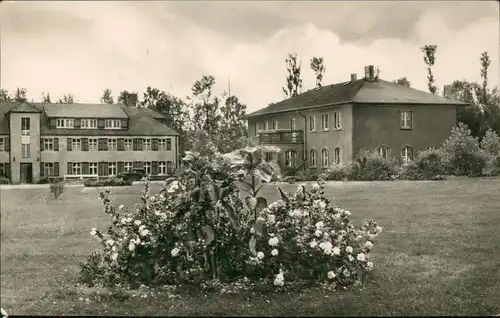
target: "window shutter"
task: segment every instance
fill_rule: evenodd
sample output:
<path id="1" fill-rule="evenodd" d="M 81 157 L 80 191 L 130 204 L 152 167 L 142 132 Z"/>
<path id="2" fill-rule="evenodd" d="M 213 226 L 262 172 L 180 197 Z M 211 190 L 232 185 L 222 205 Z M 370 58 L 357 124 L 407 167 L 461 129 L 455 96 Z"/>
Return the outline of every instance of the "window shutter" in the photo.
<path id="1" fill-rule="evenodd" d="M 167 161 L 167 167 L 166 165 L 167 173 L 167 174 L 171 174 L 172 172 L 172 161 Z"/>
<path id="2" fill-rule="evenodd" d="M 128 128 L 128 120 L 126 119 L 122 119 L 121 122 L 121 127 L 124 128 Z"/>
<path id="3" fill-rule="evenodd" d="M 124 162 L 118 162 L 117 167 L 118 171 L 116 172 L 120 173 L 124 172 Z"/>
<path id="4" fill-rule="evenodd" d="M 138 150 L 141 151 L 143 150 L 143 143 L 144 139 L 143 138 L 139 138 L 138 141 Z"/>
<path id="5" fill-rule="evenodd" d="M 88 162 L 84 162 L 83 164 L 82 162 L 82 174 L 87 175 L 89 174 L 89 164 Z"/>
<path id="6" fill-rule="evenodd" d="M 82 138 L 82 150 L 85 151 L 89 151 L 89 147 L 88 138 Z"/>
<path id="7" fill-rule="evenodd" d="M 53 142 L 54 144 L 54 151 L 59 151 L 59 140 L 58 138 L 54 138 Z"/>
<path id="8" fill-rule="evenodd" d="M 105 120 L 103 119 L 98 119 L 98 128 L 105 128 Z"/>
<path id="9" fill-rule="evenodd" d="M 171 138 L 167 138 L 166 141 L 166 150 L 170 151 L 172 147 L 172 145 Z"/>
<path id="10" fill-rule="evenodd" d="M 5 163 L 4 166 L 5 171 L 4 172 L 5 176 L 10 179 L 10 165 L 9 163 Z"/>
<path id="11" fill-rule="evenodd" d="M 40 177 L 44 177 L 44 163 L 42 162 L 40 162 Z"/>
<path id="12" fill-rule="evenodd" d="M 54 162 L 54 176 L 58 177 L 59 175 L 59 162 Z"/>
<path id="13" fill-rule="evenodd" d="M 152 164 L 152 175 L 157 175 L 158 173 L 158 161 L 153 161 Z"/>
<path id="14" fill-rule="evenodd" d="M 10 149 L 10 139 L 9 137 L 5 137 L 4 140 L 5 145 L 4 146 L 5 151 L 9 151 Z"/>
<path id="15" fill-rule="evenodd" d="M 136 151 L 138 150 L 138 140 L 139 139 L 135 138 L 133 140 L 133 150 Z"/>
<path id="16" fill-rule="evenodd" d="M 74 128 L 81 128 L 81 119 L 77 118 L 78 119 L 74 119 Z"/>
<path id="17" fill-rule="evenodd" d="M 49 121 L 49 128 L 52 128 L 50 129 L 56 128 L 56 124 L 57 122 L 55 118 L 51 118 Z"/>
<path id="18" fill-rule="evenodd" d="M 65 174 L 70 175 L 72 174 L 72 164 L 73 163 L 69 162 L 67 164 L 67 173 Z"/>
<path id="19" fill-rule="evenodd" d="M 404 112 L 400 112 L 400 127 L 404 127 Z"/>
<path id="20" fill-rule="evenodd" d="M 108 150 L 108 139 L 104 138 L 103 139 L 103 150 L 106 151 Z"/>
<path id="21" fill-rule="evenodd" d="M 119 138 L 117 142 L 117 150 L 120 151 L 124 151 L 124 138 Z"/>
<path id="22" fill-rule="evenodd" d="M 40 138 L 40 151 L 44 151 L 44 138 Z"/>
<path id="23" fill-rule="evenodd" d="M 71 138 L 67 138 L 67 151 L 72 151 L 72 147 Z"/>
<path id="24" fill-rule="evenodd" d="M 152 148 L 150 148 L 154 151 L 158 151 L 158 138 L 153 138 L 152 141 L 152 145 L 151 143 Z"/>
<path id="25" fill-rule="evenodd" d="M 410 126 L 409 124 L 410 128 L 413 128 L 413 112 L 411 111 L 409 112 L 408 113 L 409 118 Z"/>
<path id="26" fill-rule="evenodd" d="M 108 176 L 109 174 L 109 166 L 108 162 L 103 162 L 103 175 Z"/>
<path id="27" fill-rule="evenodd" d="M 103 176 L 104 174 L 104 162 L 99 162 L 98 165 L 98 174 L 99 176 Z"/>

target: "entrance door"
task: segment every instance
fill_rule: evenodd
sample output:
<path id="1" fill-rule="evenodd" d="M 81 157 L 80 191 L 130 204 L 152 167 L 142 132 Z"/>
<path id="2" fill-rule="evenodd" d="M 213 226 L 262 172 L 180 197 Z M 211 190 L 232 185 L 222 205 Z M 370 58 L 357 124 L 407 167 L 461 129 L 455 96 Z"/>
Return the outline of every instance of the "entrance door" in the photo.
<path id="1" fill-rule="evenodd" d="M 20 166 L 20 182 L 23 183 L 32 183 L 33 176 L 32 175 L 32 163 L 21 163 Z"/>

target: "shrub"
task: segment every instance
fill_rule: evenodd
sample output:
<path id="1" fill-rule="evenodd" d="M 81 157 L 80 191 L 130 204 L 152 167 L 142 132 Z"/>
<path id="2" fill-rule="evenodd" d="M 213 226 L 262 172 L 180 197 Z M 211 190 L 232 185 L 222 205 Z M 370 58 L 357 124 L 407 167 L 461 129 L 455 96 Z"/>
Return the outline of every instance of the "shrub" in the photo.
<path id="1" fill-rule="evenodd" d="M 10 180 L 6 177 L 0 176 L 0 184 L 10 184 Z"/>
<path id="2" fill-rule="evenodd" d="M 490 157 L 483 170 L 483 175 L 491 177 L 492 176 L 496 176 L 500 175 L 500 154 L 496 156 Z"/>
<path id="3" fill-rule="evenodd" d="M 57 181 L 50 183 L 50 191 L 55 199 L 59 199 L 63 193 L 64 189 L 64 181 Z"/>
<path id="4" fill-rule="evenodd" d="M 320 179 L 327 181 L 342 181 L 346 180 L 349 176 L 349 168 L 350 167 L 337 164 L 332 164 L 320 175 Z"/>
<path id="5" fill-rule="evenodd" d="M 431 149 L 420 151 L 417 155 L 416 159 L 408 164 L 403 166 L 400 174 L 400 178 L 406 180 L 439 180 L 438 176 L 441 176 L 445 174 L 445 168 L 443 162 L 443 155 L 441 150 L 431 148 Z"/>
<path id="6" fill-rule="evenodd" d="M 373 181 L 378 180 L 382 181 L 395 179 L 398 172 L 399 166 L 397 160 L 389 156 L 386 160 L 375 151 L 362 150 L 351 165 L 350 164 L 348 178 L 349 180 L 364 181 Z"/>
<path id="7" fill-rule="evenodd" d="M 494 157 L 496 156 L 500 156 L 500 138 L 493 129 L 488 129 L 486 133 L 481 142 L 481 149 L 486 153 Z"/>
<path id="8" fill-rule="evenodd" d="M 106 179 L 92 180 L 90 179 L 84 180 L 84 186 L 87 187 L 95 187 L 114 186 L 130 186 L 134 183 L 133 182 L 132 180 L 126 180 L 119 178 L 110 178 Z"/>
<path id="9" fill-rule="evenodd" d="M 48 184 L 57 182 L 62 181 L 63 181 L 63 178 L 61 177 L 48 177 L 47 176 L 40 178 L 41 179 L 37 182 L 40 184 Z"/>
<path id="10" fill-rule="evenodd" d="M 443 163 L 448 173 L 456 175 L 474 175 L 484 167 L 486 160 L 483 153 L 480 153 L 480 148 L 478 139 L 473 137 L 470 131 L 465 124 L 460 123 L 457 127 L 452 128 L 451 136 L 445 141 L 442 148 L 443 152 Z"/>

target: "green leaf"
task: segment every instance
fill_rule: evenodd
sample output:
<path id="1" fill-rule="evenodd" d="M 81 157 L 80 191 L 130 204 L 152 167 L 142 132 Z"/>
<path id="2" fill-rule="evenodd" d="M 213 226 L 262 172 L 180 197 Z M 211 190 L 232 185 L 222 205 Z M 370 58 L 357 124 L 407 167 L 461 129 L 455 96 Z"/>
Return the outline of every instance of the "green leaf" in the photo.
<path id="1" fill-rule="evenodd" d="M 234 212 L 234 210 L 230 204 L 226 202 L 222 202 L 223 205 L 232 224 L 235 229 L 239 229 L 239 222 Z"/>
<path id="2" fill-rule="evenodd" d="M 249 242 L 249 246 L 250 250 L 254 255 L 257 254 L 256 245 L 257 242 L 255 236 L 252 236 L 252 237 Z"/>
<path id="3" fill-rule="evenodd" d="M 272 178 L 273 174 L 273 170 L 269 163 L 261 163 L 258 167 L 257 172 L 258 170 L 261 180 L 262 180 L 266 182 L 270 182 Z"/>
<path id="4" fill-rule="evenodd" d="M 265 184 L 266 183 L 263 183 L 259 185 L 255 192 L 255 195 L 257 195 L 260 190 Z"/>
<path id="5" fill-rule="evenodd" d="M 257 204 L 257 199 L 251 196 L 247 196 L 245 199 L 245 202 L 248 208 L 253 211 L 255 208 Z"/>
<path id="6" fill-rule="evenodd" d="M 263 210 L 263 209 L 267 207 L 267 200 L 265 198 L 261 197 L 256 197 L 257 203 L 255 208 L 257 213 L 258 213 Z"/>
<path id="7" fill-rule="evenodd" d="M 286 202 L 290 201 L 289 200 L 285 193 L 282 190 L 278 185 L 278 189 L 280 193 L 282 199 Z"/>
<path id="8" fill-rule="evenodd" d="M 213 229 L 210 225 L 206 225 L 201 228 L 205 241 L 205 245 L 208 246 L 215 240 L 215 233 Z"/>

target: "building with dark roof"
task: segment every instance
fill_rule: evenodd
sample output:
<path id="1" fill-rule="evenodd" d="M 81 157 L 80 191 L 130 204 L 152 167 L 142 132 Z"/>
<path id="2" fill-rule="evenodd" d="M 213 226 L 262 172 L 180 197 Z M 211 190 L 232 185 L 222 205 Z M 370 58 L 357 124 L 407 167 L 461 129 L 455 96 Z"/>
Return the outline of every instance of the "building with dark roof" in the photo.
<path id="1" fill-rule="evenodd" d="M 166 117 L 152 109 L 136 107 L 137 95 L 130 94 L 125 105 L 117 104 L 48 104 L 27 102 L 9 103 L 0 103 L 0 176 L 8 177 L 13 184 L 37 182 L 41 177 L 50 176 L 69 178 L 92 178 L 102 176 L 113 176 L 132 169 L 144 169 L 149 175 L 166 176 L 174 171 L 178 164 L 178 133 L 165 124 Z"/>
<path id="2" fill-rule="evenodd" d="M 301 158 L 306 168 L 316 171 L 327 167 L 333 163 L 345 164 L 352 160 L 361 149 L 376 150 L 384 157 L 392 156 L 398 158 L 404 163 L 412 160 L 418 151 L 433 147 L 440 147 L 456 124 L 457 107 L 468 106 L 465 103 L 400 85 L 377 78 L 374 74 L 374 69 L 372 65 L 365 67 L 365 77 L 358 80 L 356 74 L 351 75 L 350 81 L 316 88 L 261 109 L 247 115 L 249 136 L 257 138 L 261 144 L 273 144 L 283 149 L 277 159 L 282 167 L 291 170 L 297 169 Z M 267 160 L 271 160 L 273 155 L 268 153 Z"/>

